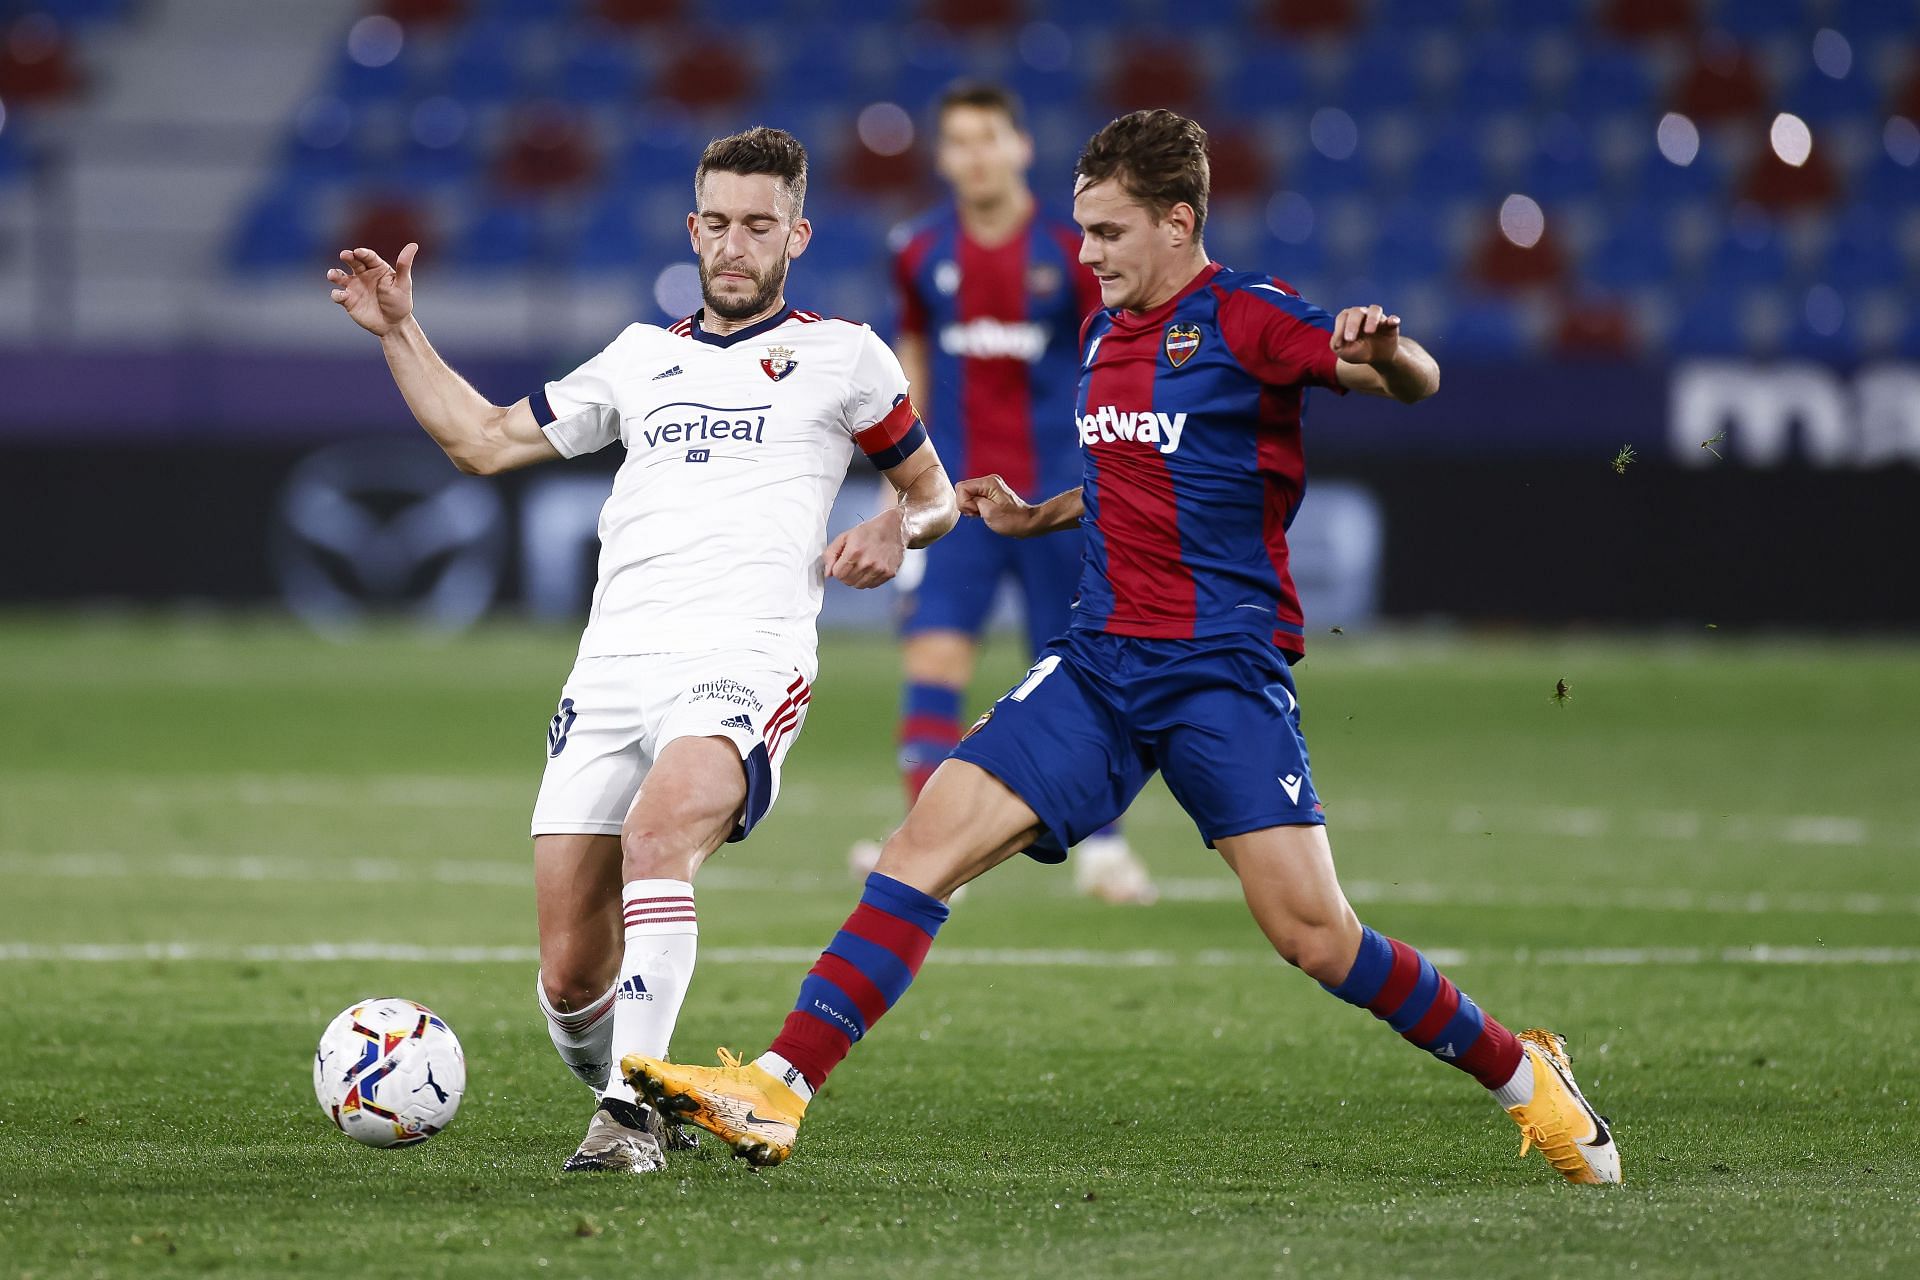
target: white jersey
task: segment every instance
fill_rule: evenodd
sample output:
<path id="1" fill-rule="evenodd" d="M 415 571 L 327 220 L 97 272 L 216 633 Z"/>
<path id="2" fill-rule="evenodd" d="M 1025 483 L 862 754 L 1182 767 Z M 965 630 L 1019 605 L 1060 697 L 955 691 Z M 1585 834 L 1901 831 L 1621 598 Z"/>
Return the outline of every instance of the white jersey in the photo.
<path id="1" fill-rule="evenodd" d="M 692 317 L 668 327 L 632 324 L 601 353 L 530 400 L 547 439 L 568 458 L 621 442 L 628 451 L 601 514 L 598 579 L 580 653 L 582 657 L 750 648 L 778 654 L 804 653 L 807 672 L 814 670 L 815 622 L 824 589 L 823 559 L 828 515 L 857 443 L 882 470 L 899 464 L 925 440 L 896 357 L 868 326 L 791 309 L 724 338 L 705 332 Z"/>

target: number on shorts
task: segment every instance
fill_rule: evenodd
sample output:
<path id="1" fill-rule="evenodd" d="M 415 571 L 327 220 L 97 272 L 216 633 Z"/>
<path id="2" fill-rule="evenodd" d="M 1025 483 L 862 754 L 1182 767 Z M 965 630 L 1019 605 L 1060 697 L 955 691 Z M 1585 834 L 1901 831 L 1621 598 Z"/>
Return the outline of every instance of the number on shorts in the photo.
<path id="1" fill-rule="evenodd" d="M 1017 702 L 1022 702 L 1056 669 L 1061 660 L 1059 654 L 1045 656 L 1031 668 L 1023 682 L 1007 695 L 1008 699 Z"/>

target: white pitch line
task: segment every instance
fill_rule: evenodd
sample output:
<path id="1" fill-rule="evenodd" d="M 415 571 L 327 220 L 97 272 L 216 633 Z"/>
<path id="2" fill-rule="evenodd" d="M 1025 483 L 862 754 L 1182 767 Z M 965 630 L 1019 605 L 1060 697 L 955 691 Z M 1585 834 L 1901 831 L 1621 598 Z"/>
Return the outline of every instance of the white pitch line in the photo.
<path id="1" fill-rule="evenodd" d="M 46 854 L 0 851 L 0 876 L 87 880 L 164 879 L 230 882 L 413 884 L 431 883 L 527 890 L 532 884 L 531 864 L 489 860 L 359 858 L 337 862 L 241 855 L 171 854 L 137 858 L 115 853 L 79 852 Z M 1389 905 L 1664 912 L 1727 915 L 1799 914 L 1920 916 L 1920 895 L 1833 891 L 1723 891 L 1664 888 L 1569 889 L 1550 891 L 1406 881 L 1354 880 L 1344 884 L 1350 901 L 1360 905 Z M 699 873 L 698 887 L 705 892 L 852 893 L 852 881 L 819 872 L 760 873 L 718 864 Z M 1237 881 L 1225 876 L 1162 879 L 1159 886 L 1163 900 L 1182 902 L 1238 902 L 1242 894 Z M 1069 897 L 1071 889 L 1061 880 L 1052 892 Z M 982 887 L 991 894 L 996 884 L 989 878 Z"/>
<path id="2" fill-rule="evenodd" d="M 534 947 L 442 947 L 373 942 L 321 943 L 298 945 L 234 945 L 164 942 L 140 944 L 60 944 L 0 943 L 0 962 L 129 963 L 160 961 L 239 963 L 359 961 L 453 965 L 537 963 Z M 1724 948 L 1610 948 L 1496 951 L 1435 948 L 1424 952 L 1435 964 L 1445 967 L 1482 963 L 1585 967 L 1800 966 L 1899 966 L 1920 964 L 1920 947 L 1822 947 L 1756 945 Z M 974 967 L 1139 969 L 1148 968 L 1278 966 L 1282 962 L 1271 952 L 1212 950 L 1188 953 L 1148 950 L 954 948 L 933 951 L 928 958 L 942 965 Z M 699 960 L 709 965 L 809 966 L 820 954 L 812 948 L 776 947 L 703 947 Z"/>
<path id="3" fill-rule="evenodd" d="M 1601 839 L 1750 844 L 1765 843 L 1836 849 L 1876 843 L 1920 847 L 1920 828 L 1881 824 L 1851 815 L 1766 815 L 1691 811 L 1611 809 L 1588 806 L 1459 804 L 1452 810 L 1418 810 L 1397 799 L 1336 795 L 1329 802 L 1329 818 L 1335 829 L 1459 835 L 1497 834 L 1550 839 Z M 352 775 L 190 774 L 168 777 L 145 774 L 91 775 L 83 781 L 89 796 L 105 792 L 136 806 L 163 807 L 182 803 L 273 808 L 338 807 L 414 810 L 525 811 L 531 807 L 537 774 L 510 777 L 421 774 Z M 852 814 L 873 819 L 877 828 L 899 817 L 900 795 L 896 786 L 831 786 L 794 780 L 785 786 L 778 812 L 791 817 Z M 30 802 L 38 791 L 80 785 L 70 773 L 18 772 L 0 778 L 0 794 Z M 1186 827 L 1184 818 L 1155 815 L 1143 825 Z"/>

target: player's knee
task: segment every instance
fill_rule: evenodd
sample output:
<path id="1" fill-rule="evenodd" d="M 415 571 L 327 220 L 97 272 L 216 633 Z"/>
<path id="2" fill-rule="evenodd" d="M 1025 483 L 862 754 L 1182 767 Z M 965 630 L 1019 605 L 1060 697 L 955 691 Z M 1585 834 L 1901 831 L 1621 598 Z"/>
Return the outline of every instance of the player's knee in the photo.
<path id="1" fill-rule="evenodd" d="M 1313 925 L 1300 924 L 1271 935 L 1276 949 L 1284 960 L 1315 980 L 1330 985 L 1337 985 L 1345 978 L 1354 958 L 1354 948 L 1345 931 L 1331 925 Z"/>
<path id="2" fill-rule="evenodd" d="M 587 1007 L 604 994 L 611 981 L 611 975 L 599 972 L 601 965 L 587 963 L 584 955 L 561 954 L 542 964 L 540 979 L 543 992 L 549 1004 L 556 1012 L 567 1013 Z"/>

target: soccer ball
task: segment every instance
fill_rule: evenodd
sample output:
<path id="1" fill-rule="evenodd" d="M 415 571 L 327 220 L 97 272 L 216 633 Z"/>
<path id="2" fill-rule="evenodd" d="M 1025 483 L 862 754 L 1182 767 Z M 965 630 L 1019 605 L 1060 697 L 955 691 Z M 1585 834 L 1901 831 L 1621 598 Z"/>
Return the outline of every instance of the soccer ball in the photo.
<path id="1" fill-rule="evenodd" d="M 321 1110 L 348 1136 L 371 1147 L 418 1145 L 447 1126 L 457 1111 L 467 1080 L 462 1048 L 447 1023 L 423 1005 L 398 997 L 360 1000 L 333 1019 L 321 1037 L 314 1060 L 313 1084 Z"/>

